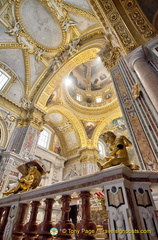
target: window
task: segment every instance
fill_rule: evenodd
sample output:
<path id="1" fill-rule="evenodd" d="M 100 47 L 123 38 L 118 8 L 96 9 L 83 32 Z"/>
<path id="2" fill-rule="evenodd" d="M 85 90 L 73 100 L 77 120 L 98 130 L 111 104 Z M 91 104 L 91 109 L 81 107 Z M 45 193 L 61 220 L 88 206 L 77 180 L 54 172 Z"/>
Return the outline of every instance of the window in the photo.
<path id="1" fill-rule="evenodd" d="M 97 97 L 96 100 L 97 104 L 98 103 L 102 102 L 102 97 Z"/>
<path id="2" fill-rule="evenodd" d="M 78 101 L 82 101 L 82 99 L 81 95 L 78 95 L 77 93 L 76 100 Z"/>
<path id="3" fill-rule="evenodd" d="M 98 147 L 100 155 L 105 156 L 105 145 L 100 141 L 98 141 Z"/>
<path id="4" fill-rule="evenodd" d="M 0 89 L 1 91 L 10 79 L 11 77 L 7 74 L 3 72 L 0 70 Z"/>
<path id="5" fill-rule="evenodd" d="M 38 141 L 38 143 L 37 144 L 42 147 L 44 148 L 48 148 L 50 137 L 50 133 L 44 129 L 40 134 Z"/>

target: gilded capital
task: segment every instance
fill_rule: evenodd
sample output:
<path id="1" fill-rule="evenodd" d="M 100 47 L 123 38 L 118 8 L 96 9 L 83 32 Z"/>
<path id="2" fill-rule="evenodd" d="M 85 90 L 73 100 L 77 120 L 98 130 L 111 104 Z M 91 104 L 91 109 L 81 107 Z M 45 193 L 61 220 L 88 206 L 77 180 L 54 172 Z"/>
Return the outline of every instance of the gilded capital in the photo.
<path id="1" fill-rule="evenodd" d="M 99 150 L 96 148 L 83 148 L 80 152 L 81 156 L 80 154 L 80 162 L 83 163 L 96 163 L 98 161 L 99 155 Z"/>
<path id="2" fill-rule="evenodd" d="M 109 48 L 105 49 L 98 54 L 101 58 L 102 61 L 104 65 L 107 69 L 108 70 L 109 70 L 113 67 L 118 64 L 118 60 L 120 59 L 122 55 L 121 56 L 120 48 L 118 47 L 114 47 L 110 46 Z"/>
<path id="3" fill-rule="evenodd" d="M 34 127 L 40 131 L 41 131 L 42 128 L 45 122 L 45 117 L 44 119 L 45 114 L 39 110 L 39 109 L 34 106 L 31 106 L 27 108 L 25 107 L 26 108 L 21 107 L 21 113 L 18 119 L 17 120 L 17 126 L 21 127 L 25 127 L 29 125 L 33 126 Z"/>

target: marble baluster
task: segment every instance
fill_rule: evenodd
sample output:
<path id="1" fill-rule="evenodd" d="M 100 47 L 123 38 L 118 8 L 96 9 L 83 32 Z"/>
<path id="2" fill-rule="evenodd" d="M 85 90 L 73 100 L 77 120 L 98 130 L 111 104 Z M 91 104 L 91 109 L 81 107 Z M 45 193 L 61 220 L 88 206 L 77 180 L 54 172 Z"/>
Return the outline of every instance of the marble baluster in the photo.
<path id="1" fill-rule="evenodd" d="M 58 232 L 57 239 L 63 240 L 61 239 L 72 239 L 72 235 L 74 232 L 74 225 L 69 219 L 70 206 L 69 206 L 71 199 L 72 198 L 68 195 L 63 195 L 61 199 L 62 203 L 62 209 L 61 207 L 62 213 L 61 219 L 56 225 L 57 230 L 58 228 Z"/>
<path id="2" fill-rule="evenodd" d="M 96 231 L 97 230 L 96 225 L 90 218 L 90 199 L 91 195 L 89 191 L 85 191 L 81 192 L 80 196 L 82 200 L 82 220 L 77 224 L 76 228 L 78 231 L 78 239 L 95 239 L 95 235 Z"/>
<path id="3" fill-rule="evenodd" d="M 0 223 L 1 223 L 4 210 L 4 208 L 2 207 L 0 207 Z"/>
<path id="4" fill-rule="evenodd" d="M 3 238 L 3 234 L 5 229 L 5 227 L 7 223 L 9 213 L 10 209 L 10 207 L 3 207 L 5 208 L 1 208 L 1 218 L 2 218 L 0 226 L 0 240 L 4 239 Z M 3 219 L 2 217 L 3 214 Z"/>
<path id="5" fill-rule="evenodd" d="M 40 202 L 38 201 L 33 201 L 31 204 L 32 209 L 31 210 L 30 218 L 28 223 L 26 223 L 24 227 L 24 231 L 25 235 L 23 240 L 32 240 L 36 239 L 38 230 L 38 225 L 37 220 L 36 222 L 38 212 L 38 208 L 40 204 Z"/>
<path id="6" fill-rule="evenodd" d="M 12 240 L 22 240 L 24 236 L 24 232 L 23 231 L 26 217 L 28 208 L 28 204 L 25 203 L 21 203 L 19 206 L 19 208 L 17 220 L 13 227 L 12 234 Z"/>
<path id="7" fill-rule="evenodd" d="M 56 226 L 52 223 L 51 218 L 52 213 L 53 205 L 55 201 L 56 200 L 52 199 L 49 198 L 45 200 L 46 207 L 45 208 L 45 213 L 43 222 L 39 224 L 38 229 L 38 236 L 39 234 L 38 240 L 50 240 L 52 239 L 52 235 L 50 233 L 50 229 Z"/>

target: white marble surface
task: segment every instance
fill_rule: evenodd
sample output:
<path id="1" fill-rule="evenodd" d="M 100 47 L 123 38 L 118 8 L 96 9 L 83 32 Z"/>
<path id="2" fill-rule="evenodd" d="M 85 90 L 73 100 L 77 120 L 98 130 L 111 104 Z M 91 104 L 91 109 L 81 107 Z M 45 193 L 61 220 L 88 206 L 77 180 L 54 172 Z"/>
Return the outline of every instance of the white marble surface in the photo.
<path id="1" fill-rule="evenodd" d="M 122 174 L 127 177 L 129 178 L 136 179 L 131 181 L 137 183 L 138 182 L 139 183 L 142 178 L 144 182 L 148 182 L 150 185 L 150 181 L 157 181 L 158 177 L 158 172 L 144 171 L 146 170 L 140 171 L 141 170 L 134 171 L 130 170 L 130 169 L 123 165 L 118 165 L 120 166 L 117 166 L 102 170 L 95 173 L 80 177 L 70 180 L 58 182 L 51 185 L 40 188 L 27 192 L 20 194 L 13 195 L 9 197 L 7 197 L 0 199 L 0 206 L 4 206 L 9 205 L 14 201 L 15 201 L 19 198 L 21 202 L 25 202 L 39 199 L 39 200 L 44 198 L 55 197 L 59 195 L 67 195 L 72 194 L 75 190 L 76 192 L 85 191 L 96 191 L 98 187 L 99 188 L 102 187 L 106 184 L 111 182 L 111 181 L 118 183 L 118 181 L 121 181 L 125 178 L 120 175 Z M 154 185 L 158 185 L 158 182 L 153 184 Z"/>

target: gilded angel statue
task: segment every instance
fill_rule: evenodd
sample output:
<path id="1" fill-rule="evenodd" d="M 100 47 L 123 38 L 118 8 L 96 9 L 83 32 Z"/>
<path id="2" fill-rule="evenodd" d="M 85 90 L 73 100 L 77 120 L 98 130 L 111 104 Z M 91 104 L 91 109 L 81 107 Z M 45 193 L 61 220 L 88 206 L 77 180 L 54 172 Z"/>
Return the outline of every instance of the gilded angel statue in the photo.
<path id="1" fill-rule="evenodd" d="M 34 189 L 38 186 L 39 186 L 41 179 L 42 175 L 46 174 L 47 172 L 39 163 L 36 159 L 25 164 L 20 165 L 17 169 L 22 173 L 21 179 L 20 177 L 18 180 L 16 186 L 10 189 L 6 192 L 5 192 L 2 194 L 7 196 L 11 194 L 21 193 L 29 190 Z"/>
<path id="2" fill-rule="evenodd" d="M 100 170 L 105 169 L 110 167 L 122 164 L 126 165 L 128 167 L 133 170 L 139 170 L 139 166 L 131 163 L 129 159 L 127 150 L 126 148 L 131 146 L 132 144 L 124 135 L 117 137 L 113 132 L 109 131 L 107 133 L 106 131 L 103 135 L 104 140 L 109 144 L 109 155 L 111 156 L 104 158 L 105 162 L 102 166 L 98 161 L 97 164 Z"/>

